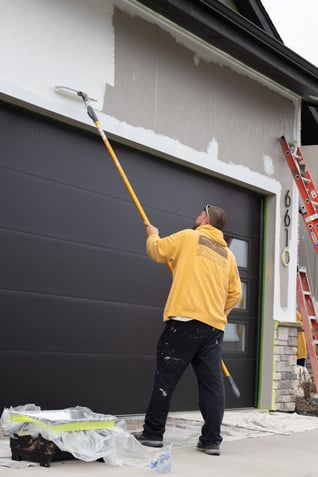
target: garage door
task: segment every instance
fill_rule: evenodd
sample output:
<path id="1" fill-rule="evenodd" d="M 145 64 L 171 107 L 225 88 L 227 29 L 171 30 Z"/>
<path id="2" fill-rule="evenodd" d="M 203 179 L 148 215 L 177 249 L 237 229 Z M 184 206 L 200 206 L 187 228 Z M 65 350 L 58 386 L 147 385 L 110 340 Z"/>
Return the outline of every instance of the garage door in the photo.
<path id="1" fill-rule="evenodd" d="M 0 171 L 1 192 L 0 211 L 0 294 L 1 306 L 0 369 L 2 384 L 0 407 L 34 403 L 50 410 L 78 405 L 87 406 L 97 412 L 116 414 L 141 413 L 145 411 L 151 389 L 157 340 L 162 328 L 161 315 L 170 283 L 170 272 L 166 266 L 153 263 L 146 255 L 144 226 L 134 205 L 99 137 L 49 120 L 37 115 L 2 104 L 0 110 L 1 138 Z M 224 359 L 241 390 L 241 399 L 235 399 L 227 387 L 227 407 L 254 406 L 257 386 L 257 373 L 260 273 L 261 197 L 203 174 L 113 142 L 114 148 L 148 216 L 164 235 L 192 225 L 195 217 L 207 202 L 225 207 L 229 214 L 228 235 L 232 240 L 231 246 L 239 261 L 241 277 L 244 282 L 244 300 L 231 315 L 226 339 Z M 182 380 L 173 400 L 173 410 L 198 409 L 194 374 L 189 370 Z"/>

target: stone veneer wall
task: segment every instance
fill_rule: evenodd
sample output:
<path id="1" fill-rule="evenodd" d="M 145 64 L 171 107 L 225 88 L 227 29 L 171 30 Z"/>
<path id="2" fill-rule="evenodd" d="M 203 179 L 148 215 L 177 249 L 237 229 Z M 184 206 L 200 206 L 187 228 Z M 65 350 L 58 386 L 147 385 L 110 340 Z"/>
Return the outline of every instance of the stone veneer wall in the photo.
<path id="1" fill-rule="evenodd" d="M 273 410 L 284 412 L 294 412 L 296 407 L 296 391 L 298 383 L 296 372 L 297 356 L 296 357 L 297 347 L 297 334 L 298 326 L 296 323 L 276 322 L 274 342 L 274 361 L 273 384 L 273 400 L 272 402 Z"/>

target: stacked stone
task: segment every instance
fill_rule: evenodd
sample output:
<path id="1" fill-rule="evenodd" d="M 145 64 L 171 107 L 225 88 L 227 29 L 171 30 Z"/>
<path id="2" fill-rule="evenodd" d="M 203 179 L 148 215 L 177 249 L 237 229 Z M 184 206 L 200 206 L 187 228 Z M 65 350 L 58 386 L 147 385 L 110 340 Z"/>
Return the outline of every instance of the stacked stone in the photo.
<path id="1" fill-rule="evenodd" d="M 297 325 L 289 323 L 279 323 L 276 329 L 276 333 L 274 351 L 274 374 L 273 379 L 274 403 L 274 410 L 284 412 L 294 412 L 296 407 L 296 393 L 298 382 L 296 371 L 296 367 L 297 359 L 296 355 L 297 349 Z"/>

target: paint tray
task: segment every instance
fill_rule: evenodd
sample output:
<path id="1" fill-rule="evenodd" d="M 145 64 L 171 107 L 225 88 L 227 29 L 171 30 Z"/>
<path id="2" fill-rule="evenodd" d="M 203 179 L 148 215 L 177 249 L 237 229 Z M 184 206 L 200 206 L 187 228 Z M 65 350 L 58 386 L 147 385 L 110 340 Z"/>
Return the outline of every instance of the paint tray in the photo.
<path id="1" fill-rule="evenodd" d="M 62 433 L 81 431 L 93 432 L 99 430 L 105 430 L 113 428 L 115 424 L 115 417 L 110 415 L 97 414 L 86 408 L 77 407 L 63 410 L 33 411 L 28 411 L 24 410 L 18 411 L 12 408 L 7 412 L 6 417 L 10 422 L 6 427 L 12 427 L 11 430 L 10 445 L 13 460 L 24 460 L 28 461 L 39 462 L 41 466 L 48 467 L 52 461 L 70 460 L 75 458 L 70 452 L 62 451 L 55 442 L 59 443 L 58 436 Z"/>
<path id="2" fill-rule="evenodd" d="M 10 422 L 18 424 L 31 424 L 38 428 L 41 431 L 49 431 L 53 433 L 92 430 L 113 428 L 115 424 L 115 420 L 114 416 L 103 415 L 94 413 L 91 411 L 87 412 L 85 408 L 69 408 L 71 409 L 59 410 L 29 411 L 9 411 Z"/>

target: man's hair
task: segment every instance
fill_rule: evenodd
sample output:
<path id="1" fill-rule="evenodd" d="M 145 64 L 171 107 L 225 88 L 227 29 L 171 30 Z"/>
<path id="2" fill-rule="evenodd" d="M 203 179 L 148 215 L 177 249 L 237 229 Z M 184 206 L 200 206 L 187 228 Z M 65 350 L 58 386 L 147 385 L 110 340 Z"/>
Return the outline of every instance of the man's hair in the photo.
<path id="1" fill-rule="evenodd" d="M 228 218 L 226 212 L 222 209 L 218 207 L 214 206 L 210 206 L 209 208 L 208 206 L 209 223 L 214 227 L 222 231 L 223 231 L 224 228 L 226 224 Z"/>

